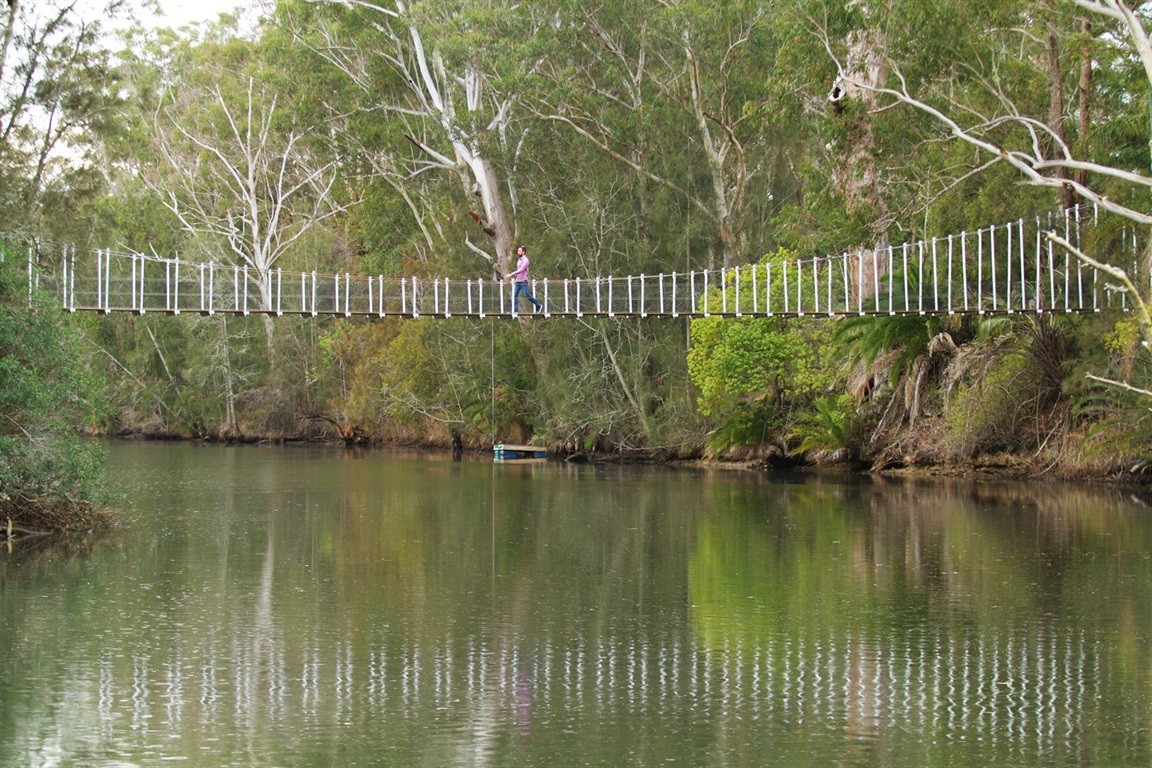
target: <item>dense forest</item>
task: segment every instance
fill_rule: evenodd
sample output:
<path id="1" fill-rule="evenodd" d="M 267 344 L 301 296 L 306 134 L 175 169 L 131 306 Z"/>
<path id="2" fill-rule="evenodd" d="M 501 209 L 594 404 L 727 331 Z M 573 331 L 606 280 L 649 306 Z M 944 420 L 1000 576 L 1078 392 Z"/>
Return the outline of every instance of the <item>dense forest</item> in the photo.
<path id="1" fill-rule="evenodd" d="M 172 30 L 132 23 L 137 7 L 118 0 L 86 15 L 70 0 L 16 1 L 5 8 L 0 66 L 0 222 L 7 260 L 57 263 L 63 253 L 105 249 L 271 269 L 486 279 L 511 273 L 517 244 L 529 245 L 534 273 L 558 279 L 739 266 L 869 249 L 1088 204 L 1140 249 L 1134 262 L 1101 239 L 1072 255 L 1103 269 L 1132 312 L 1083 315 L 929 316 L 848 319 L 578 319 L 534 322 L 156 316 L 39 318 L 71 352 L 43 359 L 84 381 L 48 419 L 9 419 L 0 432 L 12 457 L 39 443 L 38 429 L 227 439 L 333 439 L 473 446 L 529 440 L 570 451 L 667 458 L 704 456 L 786 463 L 844 461 L 869 466 L 998 467 L 1036 476 L 1139 473 L 1152 453 L 1147 254 L 1152 173 L 1150 4 L 1108 0 L 779 0 L 649 0 L 592 3 L 567 0 L 279 0 L 242 8 L 209 24 Z M 16 373 L 38 365 L 17 330 L 0 329 L 0 387 L 6 400 L 23 397 Z M 10 323 L 28 313 L 17 270 L 8 269 L 3 299 Z M 6 459 L 0 489 L 14 487 L 17 459 Z"/>

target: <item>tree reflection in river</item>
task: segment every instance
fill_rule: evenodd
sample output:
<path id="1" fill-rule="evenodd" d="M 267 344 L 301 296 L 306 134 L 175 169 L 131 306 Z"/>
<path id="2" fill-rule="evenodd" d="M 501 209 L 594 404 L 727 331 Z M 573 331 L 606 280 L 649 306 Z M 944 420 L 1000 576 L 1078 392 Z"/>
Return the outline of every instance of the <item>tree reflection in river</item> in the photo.
<path id="1" fill-rule="evenodd" d="M 0 560 L 0 765 L 191 759 L 196 765 L 569 765 L 984 765 L 1148 764 L 1150 749 L 1152 523 L 1141 493 L 1079 486 L 793 478 L 656 468 L 512 465 L 319 450 L 197 448 L 115 444 L 109 462 L 138 507 L 140 520 L 61 570 L 32 570 L 17 559 Z"/>

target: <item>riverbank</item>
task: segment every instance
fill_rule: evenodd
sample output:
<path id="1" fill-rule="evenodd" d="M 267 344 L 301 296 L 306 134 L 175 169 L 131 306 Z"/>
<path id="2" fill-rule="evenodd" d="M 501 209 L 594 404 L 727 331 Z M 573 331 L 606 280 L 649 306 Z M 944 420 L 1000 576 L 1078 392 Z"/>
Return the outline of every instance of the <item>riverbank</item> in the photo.
<path id="1" fill-rule="evenodd" d="M 924 425 L 916 437 L 906 432 L 899 444 L 893 444 L 870 460 L 848 451 L 814 451 L 794 456 L 776 444 L 739 447 L 714 455 L 701 448 L 691 449 L 669 447 L 615 451 L 577 450 L 559 443 L 543 444 L 552 458 L 575 463 L 677 464 L 762 472 L 840 471 L 855 474 L 897 477 L 952 477 L 1152 484 L 1152 463 L 1149 459 L 1104 455 L 1099 449 L 1089 450 L 1084 440 L 1068 434 L 1049 441 L 1042 450 L 1017 453 L 1006 451 L 965 456 L 948 456 L 933 429 Z M 357 433 L 354 438 L 323 430 L 293 435 L 194 435 L 170 433 L 127 432 L 99 436 L 125 440 L 202 442 L 223 445 L 254 444 L 306 445 L 315 444 L 375 449 L 396 448 L 491 455 L 492 445 L 445 439 L 384 438 Z"/>

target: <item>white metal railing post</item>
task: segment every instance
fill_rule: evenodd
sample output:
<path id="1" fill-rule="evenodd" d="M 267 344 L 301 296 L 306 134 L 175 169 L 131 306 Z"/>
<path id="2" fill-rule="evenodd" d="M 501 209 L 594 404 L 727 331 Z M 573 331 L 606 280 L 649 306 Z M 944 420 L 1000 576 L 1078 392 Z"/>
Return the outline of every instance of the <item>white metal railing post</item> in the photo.
<path id="1" fill-rule="evenodd" d="M 608 291 L 608 316 L 613 318 L 614 314 L 613 305 L 614 291 L 613 276 L 610 275 L 607 279 Z M 596 281 L 597 289 L 596 293 L 597 299 L 597 312 L 601 312 L 600 297 L 600 278 L 597 276 Z M 631 311 L 631 277 L 628 278 L 629 292 L 629 311 Z"/>
<path id="2" fill-rule="evenodd" d="M 570 313 L 569 280 L 568 278 L 564 278 L 563 281 L 564 305 L 564 313 L 566 314 Z"/>
<path id="3" fill-rule="evenodd" d="M 351 280 L 350 273 L 346 272 L 345 275 L 345 289 L 344 293 L 345 307 L 345 316 L 350 317 L 352 312 L 351 307 Z"/>
<path id="4" fill-rule="evenodd" d="M 998 310 L 998 294 L 996 281 L 997 277 L 996 252 L 996 229 L 994 225 L 990 227 L 990 235 L 991 239 L 990 248 L 990 265 L 992 277 L 991 285 L 992 293 L 992 308 L 994 312 Z"/>
<path id="5" fill-rule="evenodd" d="M 665 309 L 664 273 L 660 272 L 658 277 L 659 281 L 659 314 L 662 315 L 668 314 Z"/>
<path id="6" fill-rule="evenodd" d="M 846 250 L 841 257 L 841 270 L 842 274 L 844 291 L 844 314 L 847 315 L 851 310 L 851 294 L 849 272 L 849 254 Z"/>
<path id="7" fill-rule="evenodd" d="M 139 314 L 143 315 L 146 311 L 145 304 L 145 288 L 146 284 L 145 279 L 145 265 L 146 261 L 143 255 L 140 256 L 140 271 L 139 276 L 140 282 L 138 294 L 139 307 L 138 305 Z"/>
<path id="8" fill-rule="evenodd" d="M 300 297 L 301 301 L 300 306 L 300 311 L 302 315 L 307 312 L 307 289 L 306 274 L 302 271 L 300 274 Z"/>
<path id="9" fill-rule="evenodd" d="M 385 283 L 382 274 L 377 274 L 378 296 L 377 305 L 378 317 L 383 318 L 386 312 L 385 307 Z"/>
<path id="10" fill-rule="evenodd" d="M 131 264 L 130 303 L 130 311 L 137 311 L 137 254 L 132 253 L 129 257 Z M 30 254 L 29 259 L 29 300 L 31 303 L 32 269 L 32 260 Z"/>
<path id="11" fill-rule="evenodd" d="M 904 291 L 904 312 L 910 311 L 910 295 L 908 275 L 908 242 L 903 242 L 902 247 L 903 278 L 902 279 Z"/>
<path id="12" fill-rule="evenodd" d="M 98 248 L 96 259 L 96 268 L 97 277 L 96 284 L 96 309 L 102 309 L 103 305 L 103 270 L 102 251 Z"/>
<path id="13" fill-rule="evenodd" d="M 721 310 L 722 315 L 728 313 L 727 285 L 727 275 L 724 267 L 721 267 L 719 275 L 719 281 L 721 285 L 721 295 L 722 299 Z"/>
<path id="14" fill-rule="evenodd" d="M 710 317 L 710 310 L 708 296 L 708 278 L 709 274 L 708 270 L 704 270 L 703 273 L 704 278 L 703 293 L 704 302 L 703 313 L 704 317 Z"/>
<path id="15" fill-rule="evenodd" d="M 418 287 L 418 279 L 416 276 L 412 276 L 411 294 L 412 316 L 414 318 L 419 318 L 418 298 L 419 294 Z"/>
<path id="16" fill-rule="evenodd" d="M 110 300 L 111 288 L 111 249 L 105 249 L 105 289 L 104 293 L 105 297 L 105 313 L 108 314 L 111 312 L 111 304 Z"/>
<path id="17" fill-rule="evenodd" d="M 316 317 L 318 313 L 317 298 L 317 274 L 314 269 L 311 274 L 311 316 Z"/>
<path id="18" fill-rule="evenodd" d="M 484 295 L 483 290 L 485 282 L 484 280 L 477 280 L 478 289 L 477 293 L 479 306 L 478 314 L 480 319 L 484 319 L 486 315 L 485 310 Z"/>
<path id="19" fill-rule="evenodd" d="M 1055 270 L 1054 247 L 1051 239 L 1047 239 L 1047 244 L 1048 266 L 1050 294 L 1049 295 L 1049 309 L 1054 311 L 1057 307 L 1057 301 L 1055 291 Z"/>
<path id="20" fill-rule="evenodd" d="M 249 285 L 249 272 L 247 266 L 244 266 L 243 271 L 243 314 L 248 317 L 249 311 L 248 303 Z"/>
<path id="21" fill-rule="evenodd" d="M 1067 249 L 1064 249 L 1065 265 L 1064 306 L 1066 313 L 1070 308 L 1070 295 L 1071 289 L 1070 262 L 1071 256 Z M 1072 243 L 1071 228 L 1071 217 L 1072 209 L 1064 209 L 1064 218 L 1065 228 L 1064 237 L 1066 242 Z"/>
<path id="22" fill-rule="evenodd" d="M 1085 310 L 1083 276 L 1083 271 L 1084 263 L 1079 259 L 1077 259 L 1077 276 L 1078 298 L 1078 306 L 1081 311 Z M 1077 248 L 1081 248 L 1081 226 L 1080 213 L 1081 207 L 1079 204 L 1076 209 L 1076 244 Z"/>
<path id="23" fill-rule="evenodd" d="M 575 306 L 576 316 L 579 318 L 583 316 L 581 308 L 581 278 L 578 276 L 575 280 Z"/>
<path id="24" fill-rule="evenodd" d="M 690 307 L 692 315 L 696 313 L 697 301 L 695 289 L 695 272 L 693 269 L 689 274 Z"/>
<path id="25" fill-rule="evenodd" d="M 1035 272 L 1036 284 L 1035 292 L 1036 302 L 1036 311 L 1039 313 L 1043 311 L 1042 300 L 1042 276 L 1041 272 L 1042 236 L 1042 225 L 1038 216 L 1036 222 Z"/>
<path id="26" fill-rule="evenodd" d="M 283 298 L 283 269 L 278 267 L 277 270 L 276 297 L 276 316 L 283 316 L 282 302 Z"/>
<path id="27" fill-rule="evenodd" d="M 200 295 L 200 311 L 202 313 L 207 311 L 207 292 L 205 282 L 205 274 L 206 264 L 200 263 L 198 271 Z"/>
<path id="28" fill-rule="evenodd" d="M 240 271 L 239 267 L 237 265 L 233 265 L 233 295 L 234 299 L 233 304 L 233 311 L 239 311 L 241 306 L 241 301 L 239 277 Z"/>
<path id="29" fill-rule="evenodd" d="M 834 315 L 833 302 L 833 287 L 834 277 L 833 258 L 829 256 L 826 260 L 827 266 L 827 299 L 826 304 L 829 316 Z"/>
<path id="30" fill-rule="evenodd" d="M 595 279 L 595 300 L 596 314 L 602 314 L 603 310 L 602 305 L 601 285 L 603 280 L 601 276 L 597 275 Z M 628 300 L 629 312 L 632 312 L 631 275 L 627 277 L 628 290 Z M 611 275 L 608 280 L 611 287 Z"/>
<path id="31" fill-rule="evenodd" d="M 210 261 L 209 263 L 208 278 L 208 307 L 209 315 L 214 315 L 215 311 L 214 302 L 214 262 Z"/>
<path id="32" fill-rule="evenodd" d="M 1007 238 L 1006 263 L 1006 295 L 1005 300 L 1007 313 L 1012 315 L 1013 311 L 1011 298 L 1012 294 L 1013 247 L 1013 225 L 1011 222 L 1006 225 Z"/>
<path id="33" fill-rule="evenodd" d="M 954 248 L 954 236 L 950 234 L 948 237 L 947 270 L 947 308 L 948 314 L 954 314 L 955 310 L 954 303 L 953 286 Z"/>
<path id="34" fill-rule="evenodd" d="M 771 263 L 766 264 L 766 316 L 771 317 L 773 314 L 771 306 L 771 288 L 772 286 Z"/>
<path id="35" fill-rule="evenodd" d="M 977 259 L 977 310 L 979 314 L 984 314 L 983 293 L 984 241 L 982 229 L 977 229 L 978 238 Z"/>
<path id="36" fill-rule="evenodd" d="M 758 314 L 758 274 L 757 265 L 753 264 L 751 269 L 752 273 L 752 310 L 753 314 Z"/>
<path id="37" fill-rule="evenodd" d="M 450 297 L 450 282 L 448 278 L 444 278 L 444 318 L 451 318 Z"/>
<path id="38" fill-rule="evenodd" d="M 818 260 L 814 256 L 812 266 L 814 286 L 814 312 L 819 313 L 820 309 L 819 301 L 820 293 Z"/>
<path id="39" fill-rule="evenodd" d="M 739 265 L 734 266 L 735 286 L 735 317 L 742 317 L 740 287 L 740 270 Z"/>
<path id="40" fill-rule="evenodd" d="M 857 308 L 857 314 L 863 316 L 863 292 L 864 288 L 863 283 L 863 267 L 864 258 L 862 250 L 858 250 L 856 256 L 857 273 L 856 278 Z"/>
<path id="41" fill-rule="evenodd" d="M 672 286 L 671 305 L 671 315 L 674 319 L 678 317 L 677 294 L 678 280 L 677 273 L 674 271 L 671 275 Z"/>
<path id="42" fill-rule="evenodd" d="M 332 314 L 334 315 L 339 313 L 341 304 L 341 295 L 340 274 L 334 274 L 333 277 L 334 292 L 333 301 Z"/>
<path id="43" fill-rule="evenodd" d="M 467 313 L 470 315 L 474 314 L 472 290 L 472 280 L 470 277 L 467 281 L 466 289 L 467 297 Z"/>
<path id="44" fill-rule="evenodd" d="M 782 271 L 783 292 L 784 304 L 784 312 L 785 314 L 789 313 L 789 293 L 788 270 L 788 261 L 786 258 L 783 262 Z"/>
<path id="45" fill-rule="evenodd" d="M 434 296 L 433 315 L 441 314 L 440 301 L 440 285 L 439 280 L 433 279 Z"/>
<path id="46" fill-rule="evenodd" d="M 924 315 L 924 262 L 925 241 L 922 239 L 918 241 L 918 313 Z"/>
<path id="47" fill-rule="evenodd" d="M 1062 249 L 1064 253 L 1064 309 L 1067 313 L 1070 308 L 1070 289 L 1071 285 L 1070 280 L 1070 254 L 1067 249 Z M 1065 240 L 1070 243 L 1069 234 L 1066 227 Z"/>
<path id="48" fill-rule="evenodd" d="M 1023 218 L 1019 219 L 1018 244 L 1020 273 L 1019 271 L 1020 295 L 1021 295 L 1020 306 L 1021 312 L 1026 311 L 1027 307 L 1027 285 L 1026 252 L 1024 222 Z"/>
<path id="49" fill-rule="evenodd" d="M 802 278 L 802 259 L 798 258 L 796 262 L 796 304 L 798 316 L 803 316 L 804 312 L 802 302 L 802 287 L 803 283 Z"/>
<path id="50" fill-rule="evenodd" d="M 62 293 L 61 297 L 62 303 L 62 308 L 66 310 L 69 308 L 69 296 L 68 292 L 69 280 L 69 265 L 68 261 L 69 253 L 67 246 L 62 251 Z"/>
<path id="51" fill-rule="evenodd" d="M 71 312 L 76 312 L 76 293 L 75 289 L 76 269 L 75 265 L 76 253 L 74 244 L 70 250 L 70 277 L 69 296 L 70 296 L 69 307 Z"/>
<path id="52" fill-rule="evenodd" d="M 647 311 L 645 303 L 645 275 L 641 272 L 640 279 L 640 310 L 642 319 L 647 317 Z"/>
<path id="53" fill-rule="evenodd" d="M 873 262 L 874 296 L 874 311 L 878 313 L 881 307 L 879 280 L 879 248 L 872 248 Z"/>

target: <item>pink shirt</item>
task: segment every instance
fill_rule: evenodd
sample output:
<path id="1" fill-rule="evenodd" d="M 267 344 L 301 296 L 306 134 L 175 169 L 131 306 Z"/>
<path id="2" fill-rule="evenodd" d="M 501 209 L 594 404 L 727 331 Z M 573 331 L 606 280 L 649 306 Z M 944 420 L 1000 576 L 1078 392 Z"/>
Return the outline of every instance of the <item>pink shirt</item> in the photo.
<path id="1" fill-rule="evenodd" d="M 513 280 L 517 282 L 527 282 L 529 278 L 529 258 L 525 255 L 520 255 L 517 262 L 516 269 L 512 276 Z"/>

